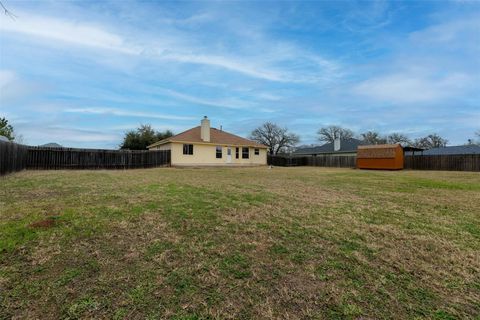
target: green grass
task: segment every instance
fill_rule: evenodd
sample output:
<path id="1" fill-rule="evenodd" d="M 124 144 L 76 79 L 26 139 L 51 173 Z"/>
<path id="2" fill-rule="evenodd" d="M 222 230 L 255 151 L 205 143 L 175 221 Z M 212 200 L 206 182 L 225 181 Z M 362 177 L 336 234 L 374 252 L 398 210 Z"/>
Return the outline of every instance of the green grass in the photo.
<path id="1" fill-rule="evenodd" d="M 480 179 L 479 173 L 406 171 L 394 172 L 315 168 L 163 169 L 114 171 L 28 171 L 0 178 L 0 318 L 78 319 L 82 318 L 145 319 L 264 319 L 287 318 L 323 319 L 478 319 L 480 315 Z"/>

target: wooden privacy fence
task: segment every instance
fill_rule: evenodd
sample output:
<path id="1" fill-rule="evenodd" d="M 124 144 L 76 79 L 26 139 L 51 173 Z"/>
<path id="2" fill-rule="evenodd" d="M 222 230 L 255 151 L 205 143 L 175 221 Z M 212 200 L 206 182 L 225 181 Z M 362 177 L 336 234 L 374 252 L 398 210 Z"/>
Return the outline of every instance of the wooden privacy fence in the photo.
<path id="1" fill-rule="evenodd" d="M 118 169 L 147 168 L 170 165 L 170 150 L 146 151 L 114 150 L 88 149 L 60 148 L 29 147 L 27 163 L 27 169 Z"/>
<path id="2" fill-rule="evenodd" d="M 423 155 L 405 156 L 404 169 L 422 170 L 438 170 L 461 171 L 480 171 L 480 154 L 472 154 L 468 155 Z"/>
<path id="3" fill-rule="evenodd" d="M 268 165 L 279 166 L 306 166 L 307 164 L 307 157 L 297 157 L 281 156 L 277 156 L 267 155 L 267 163 Z"/>
<path id="4" fill-rule="evenodd" d="M 20 171 L 25 169 L 27 165 L 28 153 L 28 146 L 22 145 L 17 144 L 12 142 L 0 141 L 0 176 L 13 172 Z"/>
<path id="5" fill-rule="evenodd" d="M 326 155 L 312 156 L 301 156 L 297 157 L 287 156 L 274 156 L 268 155 L 267 160 L 268 165 L 281 166 L 312 166 L 329 167 L 333 167 L 354 168 L 356 165 L 356 156 L 330 156 Z"/>
<path id="6" fill-rule="evenodd" d="M 318 156 L 306 157 L 306 165 L 310 166 L 331 167 L 353 168 L 356 167 L 356 156 L 332 156 L 324 155 L 320 156 L 316 155 Z"/>
<path id="7" fill-rule="evenodd" d="M 438 170 L 461 171 L 480 171 L 480 154 L 473 154 L 471 155 L 413 155 L 404 157 L 404 168 L 414 170 Z M 267 159 L 268 165 L 281 166 L 308 166 L 331 167 L 356 168 L 356 156 L 302 156 L 298 157 L 286 156 L 272 156 L 268 155 Z"/>
<path id="8" fill-rule="evenodd" d="M 169 150 L 144 151 L 88 149 L 66 148 L 56 148 L 25 146 L 9 142 L 2 142 L 0 145 L 0 175 L 25 169 L 51 169 L 55 170 L 64 169 L 124 169 L 157 167 L 170 165 L 171 155 Z"/>

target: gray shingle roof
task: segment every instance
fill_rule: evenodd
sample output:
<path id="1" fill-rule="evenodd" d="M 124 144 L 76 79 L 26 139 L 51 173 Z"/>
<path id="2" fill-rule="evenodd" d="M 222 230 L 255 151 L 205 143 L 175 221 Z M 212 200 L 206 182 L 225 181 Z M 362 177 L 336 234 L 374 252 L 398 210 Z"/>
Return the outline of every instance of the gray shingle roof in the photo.
<path id="1" fill-rule="evenodd" d="M 293 154 L 312 154 L 333 153 L 337 153 L 356 152 L 359 145 L 364 145 L 364 141 L 352 138 L 350 139 L 342 139 L 340 145 L 340 150 L 334 152 L 334 143 L 327 143 L 321 146 L 297 149 Z"/>
<path id="2" fill-rule="evenodd" d="M 48 143 L 46 144 L 40 145 L 40 147 L 46 147 L 57 148 L 61 148 L 62 146 L 60 144 L 56 143 Z"/>
<path id="3" fill-rule="evenodd" d="M 423 151 L 423 155 L 452 155 L 473 154 L 480 154 L 480 146 L 476 145 L 463 145 L 461 146 L 450 146 L 438 148 L 435 148 Z"/>

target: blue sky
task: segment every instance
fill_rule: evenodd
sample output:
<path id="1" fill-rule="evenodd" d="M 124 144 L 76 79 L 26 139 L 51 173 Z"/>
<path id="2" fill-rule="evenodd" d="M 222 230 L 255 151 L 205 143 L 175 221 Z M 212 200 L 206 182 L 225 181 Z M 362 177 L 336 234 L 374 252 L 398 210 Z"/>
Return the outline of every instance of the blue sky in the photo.
<path id="1" fill-rule="evenodd" d="M 55 142 L 74 147 L 117 148 L 124 132 L 147 122 L 159 130 L 171 129 L 176 133 L 197 125 L 203 115 L 208 115 L 214 126 L 245 136 L 264 121 L 273 121 L 299 134 L 303 144 L 316 143 L 316 132 L 320 127 L 333 124 L 347 127 L 358 133 L 374 129 L 383 133 L 402 132 L 413 138 L 435 132 L 447 138 L 452 145 L 465 143 L 480 126 L 480 2 L 467 1 L 371 2 L 324 1 L 294 2 L 222 2 L 52 1 L 36 2 L 4 0 L 4 4 L 18 17 L 14 20 L 0 15 L 0 116 L 6 116 L 29 145 Z"/>

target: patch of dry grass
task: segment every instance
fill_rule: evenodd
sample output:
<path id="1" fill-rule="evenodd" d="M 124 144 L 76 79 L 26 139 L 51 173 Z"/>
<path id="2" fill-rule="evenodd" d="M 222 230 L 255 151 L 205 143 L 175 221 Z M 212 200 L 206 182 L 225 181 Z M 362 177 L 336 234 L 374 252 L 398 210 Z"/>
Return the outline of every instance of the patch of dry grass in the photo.
<path id="1" fill-rule="evenodd" d="M 164 168 L 160 169 L 121 171 L 40 171 L 23 172 L 0 179 L 0 318 L 107 318 L 126 319 L 161 318 L 184 319 L 239 319 L 260 318 L 271 319 L 420 318 L 437 319 L 474 318 L 480 316 L 480 179 L 479 173 L 406 171 L 400 172 L 360 171 L 347 169 L 304 168 L 179 169 Z"/>

